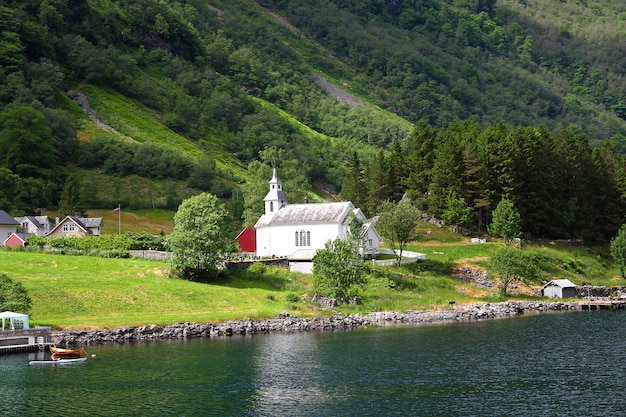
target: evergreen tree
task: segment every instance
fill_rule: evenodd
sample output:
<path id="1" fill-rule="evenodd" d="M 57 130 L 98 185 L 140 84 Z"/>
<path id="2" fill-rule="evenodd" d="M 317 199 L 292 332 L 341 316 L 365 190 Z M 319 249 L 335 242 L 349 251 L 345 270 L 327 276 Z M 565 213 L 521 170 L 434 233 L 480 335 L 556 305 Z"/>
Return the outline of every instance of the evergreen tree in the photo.
<path id="1" fill-rule="evenodd" d="M 364 211 L 366 215 L 369 211 L 367 201 L 367 186 L 365 178 L 357 152 L 355 151 L 348 165 L 348 172 L 343 185 L 341 193 L 342 199 L 346 201 L 350 201 L 357 207 Z"/>
<path id="2" fill-rule="evenodd" d="M 62 191 L 60 200 L 59 201 L 59 214 L 63 217 L 68 215 L 81 216 L 85 216 L 86 214 L 82 203 L 80 187 L 80 179 L 75 175 L 73 175 L 68 178 Z"/>
<path id="3" fill-rule="evenodd" d="M 434 164 L 436 146 L 437 142 L 438 130 L 431 126 L 427 125 L 424 121 L 420 121 L 407 139 L 407 154 L 406 163 L 407 175 L 405 178 L 405 186 L 408 196 L 418 207 L 422 208 L 426 207 L 425 197 L 429 189 L 431 182 L 432 169 Z"/>

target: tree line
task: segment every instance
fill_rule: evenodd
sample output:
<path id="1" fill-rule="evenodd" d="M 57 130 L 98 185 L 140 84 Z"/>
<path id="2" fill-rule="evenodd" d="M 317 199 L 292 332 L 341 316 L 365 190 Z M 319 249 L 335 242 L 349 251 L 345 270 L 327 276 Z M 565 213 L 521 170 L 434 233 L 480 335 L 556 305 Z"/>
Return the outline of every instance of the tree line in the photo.
<path id="1" fill-rule="evenodd" d="M 529 236 L 552 238 L 581 238 L 589 240 L 609 240 L 623 223 L 626 212 L 626 164 L 623 156 L 608 142 L 597 148 L 591 148 L 585 136 L 570 131 L 552 132 L 542 127 L 510 127 L 502 123 L 484 127 L 469 121 L 452 123 L 446 128 L 438 129 L 423 122 L 418 124 L 406 140 L 394 142 L 388 152 L 381 152 L 372 159 L 362 161 L 356 152 L 347 164 L 348 172 L 342 191 L 342 197 L 365 209 L 370 214 L 375 214 L 375 209 L 383 200 L 399 201 L 405 194 L 421 209 L 440 219 L 450 215 L 450 210 L 467 209 L 468 214 L 460 226 L 484 233 L 500 200 L 507 199 L 511 201 L 520 214 L 522 230 Z"/>

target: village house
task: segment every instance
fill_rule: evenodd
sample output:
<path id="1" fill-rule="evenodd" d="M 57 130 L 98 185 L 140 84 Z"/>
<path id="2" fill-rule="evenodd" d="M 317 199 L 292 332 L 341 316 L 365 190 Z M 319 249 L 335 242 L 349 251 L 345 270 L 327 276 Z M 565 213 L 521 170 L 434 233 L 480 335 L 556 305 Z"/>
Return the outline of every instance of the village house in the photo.
<path id="1" fill-rule="evenodd" d="M 4 246 L 26 246 L 26 243 L 29 236 L 32 236 L 32 233 L 28 233 L 19 232 L 15 233 L 12 233 L 3 243 Z"/>
<path id="2" fill-rule="evenodd" d="M 255 224 L 254 228 L 256 232 L 256 255 L 262 257 L 287 257 L 294 256 L 293 261 L 299 263 L 306 262 L 310 265 L 316 250 L 323 249 L 326 243 L 338 238 L 346 238 L 349 226 L 348 221 L 351 213 L 363 222 L 365 235 L 364 242 L 363 255 L 377 255 L 379 246 L 380 238 L 373 225 L 366 219 L 361 210 L 349 202 L 314 203 L 288 204 L 287 198 L 282 189 L 282 182 L 278 176 L 278 169 L 274 166 L 273 175 L 269 183 L 269 191 L 264 199 L 265 211 Z"/>
<path id="3" fill-rule="evenodd" d="M 15 219 L 20 225 L 20 232 L 25 233 L 31 234 L 39 236 L 44 236 L 51 231 L 54 225 L 47 216 L 25 216 L 21 217 L 16 217 Z"/>
<path id="4" fill-rule="evenodd" d="M 4 245 L 4 241 L 8 239 L 12 234 L 17 233 L 17 229 L 19 224 L 13 217 L 6 212 L 0 209 L 0 244 Z"/>
<path id="5" fill-rule="evenodd" d="M 66 237 L 68 236 L 83 237 L 90 235 L 96 236 L 100 235 L 100 233 L 102 218 L 88 218 L 73 216 L 67 216 L 62 220 L 57 222 L 56 226 L 45 236 L 48 237 Z"/>

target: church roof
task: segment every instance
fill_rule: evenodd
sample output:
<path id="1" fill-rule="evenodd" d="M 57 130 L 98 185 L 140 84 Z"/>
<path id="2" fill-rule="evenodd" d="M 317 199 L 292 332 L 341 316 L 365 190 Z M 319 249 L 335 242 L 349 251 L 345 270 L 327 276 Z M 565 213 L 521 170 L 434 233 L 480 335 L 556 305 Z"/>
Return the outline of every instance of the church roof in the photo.
<path id="1" fill-rule="evenodd" d="M 339 223 L 343 221 L 348 214 L 354 207 L 351 202 L 336 202 L 334 203 L 329 203 L 293 204 L 287 205 L 278 210 L 270 220 L 265 224 L 274 225 L 301 224 L 328 223 Z"/>

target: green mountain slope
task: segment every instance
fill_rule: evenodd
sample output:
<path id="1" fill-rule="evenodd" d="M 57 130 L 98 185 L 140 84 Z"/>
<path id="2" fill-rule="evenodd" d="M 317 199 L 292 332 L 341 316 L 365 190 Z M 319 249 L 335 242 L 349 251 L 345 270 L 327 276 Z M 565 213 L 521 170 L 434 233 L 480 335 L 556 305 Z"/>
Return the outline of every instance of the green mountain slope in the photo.
<path id="1" fill-rule="evenodd" d="M 120 202 L 136 207 L 173 204 L 188 192 L 210 191 L 227 198 L 246 188 L 247 183 L 267 180 L 255 177 L 247 167 L 282 149 L 281 162 L 303 175 L 297 187 L 310 190 L 313 183 L 343 187 L 356 154 L 373 173 L 377 161 L 387 165 L 378 150 L 392 153 L 394 140 L 404 143 L 420 120 L 440 130 L 457 120 L 471 120 L 479 125 L 542 126 L 555 131 L 569 129 L 595 146 L 609 140 L 620 150 L 626 149 L 624 51 L 619 32 L 625 17 L 623 7 L 608 1 L 423 0 L 351 1 L 307 0 L 189 0 L 183 1 L 129 0 L 1 0 L 0 11 L 0 206 L 16 214 L 36 212 L 37 208 L 58 206 L 66 179 L 73 174 L 83 179 L 82 203 L 105 208 Z M 145 178 L 140 187 L 98 195 L 95 175 Z"/>

